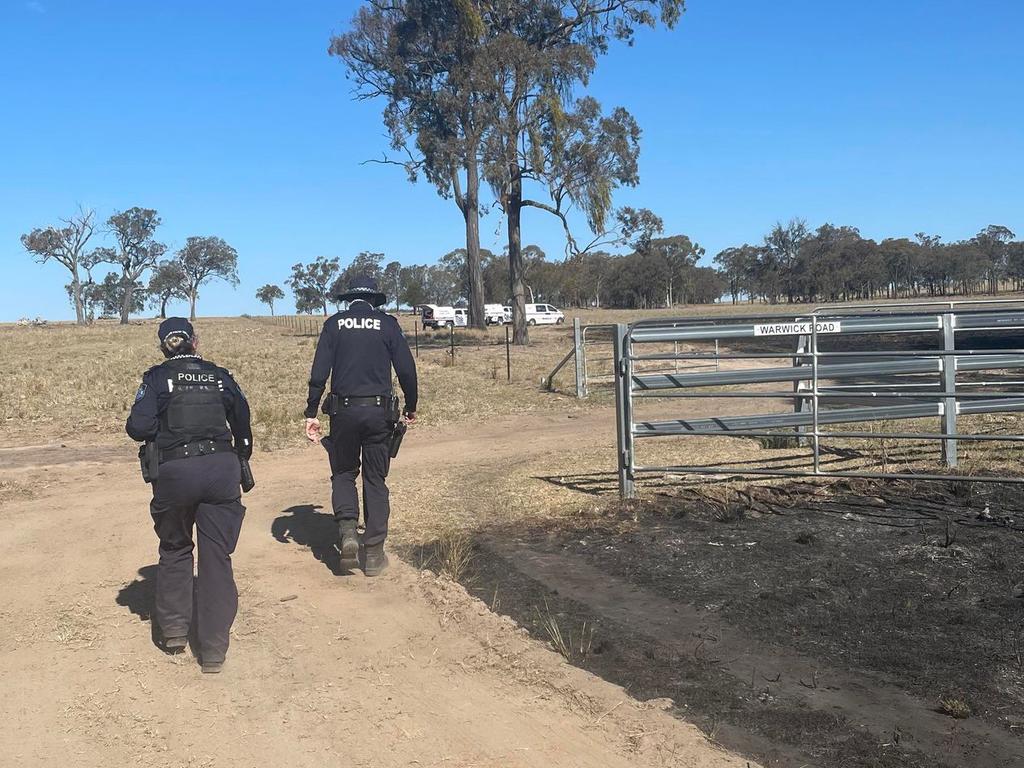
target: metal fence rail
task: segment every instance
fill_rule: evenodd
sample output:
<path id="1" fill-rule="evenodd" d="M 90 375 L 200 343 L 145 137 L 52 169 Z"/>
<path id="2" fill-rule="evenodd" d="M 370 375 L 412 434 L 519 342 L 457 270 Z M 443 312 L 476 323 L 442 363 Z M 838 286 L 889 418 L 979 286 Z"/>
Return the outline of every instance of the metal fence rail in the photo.
<path id="1" fill-rule="evenodd" d="M 616 324 L 582 324 L 578 317 L 573 320 L 573 346 L 542 382 L 550 390 L 554 390 L 554 379 L 566 366 L 570 360 L 574 360 L 575 392 L 578 399 L 589 397 L 593 383 L 614 385 L 615 373 L 613 346 Z M 688 362 L 677 341 L 672 343 L 675 351 L 665 358 L 666 364 L 661 367 L 676 373 L 683 369 L 690 370 L 719 370 L 718 358 L 713 356 L 701 362 L 696 358 Z M 595 370 L 594 363 L 609 363 L 607 372 Z M 714 344 L 714 351 L 719 352 L 717 339 Z M 600 349 L 599 353 L 595 355 L 595 348 Z"/>
<path id="2" fill-rule="evenodd" d="M 944 306 L 925 312 L 920 305 L 901 307 L 902 312 L 884 308 L 828 308 L 805 315 L 751 315 L 724 319 L 652 320 L 617 325 L 613 334 L 615 370 L 619 486 L 623 499 L 636 496 L 635 479 L 643 473 L 671 473 L 765 477 L 843 477 L 937 479 L 952 476 L 916 468 L 901 472 L 878 472 L 861 469 L 842 471 L 822 463 L 822 440 L 883 438 L 934 441 L 947 468 L 957 467 L 957 441 L 1024 441 L 1018 434 L 984 434 L 957 430 L 957 416 L 1024 412 L 1024 382 L 1006 376 L 1024 367 L 1024 309 L 960 308 Z M 750 466 L 703 464 L 644 466 L 636 460 L 636 442 L 647 438 L 694 436 L 715 437 L 799 438 L 798 444 L 808 448 L 803 466 Z M 697 414 L 698 418 L 636 418 L 636 407 L 660 401 L 691 404 L 703 400 L 789 403 L 789 412 Z M 940 428 L 932 432 L 914 427 L 898 432 L 876 432 L 856 428 L 856 424 L 938 418 Z M 639 366 L 652 360 L 714 363 L 715 371 L 646 372 Z M 685 341 L 716 342 L 715 353 L 649 351 L 656 345 Z M 955 476 L 959 479 L 1024 482 L 1023 476 Z M 984 342 L 981 348 L 969 348 L 971 340 Z M 823 428 L 851 424 L 845 431 Z"/>

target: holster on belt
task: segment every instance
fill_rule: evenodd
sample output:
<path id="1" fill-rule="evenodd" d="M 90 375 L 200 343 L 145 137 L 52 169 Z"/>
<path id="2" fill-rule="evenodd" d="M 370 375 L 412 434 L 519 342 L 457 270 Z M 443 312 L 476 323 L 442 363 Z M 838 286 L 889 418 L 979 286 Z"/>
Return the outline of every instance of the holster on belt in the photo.
<path id="1" fill-rule="evenodd" d="M 389 454 L 391 458 L 396 458 L 399 452 L 403 438 L 407 430 L 407 426 L 401 419 L 400 398 L 396 395 L 391 395 L 388 405 L 388 418 L 391 425 L 391 432 L 389 440 Z"/>
<path id="2" fill-rule="evenodd" d="M 140 445 L 138 453 L 141 472 L 144 482 L 151 483 L 155 480 L 159 479 L 159 450 L 156 441 L 149 441 Z"/>
<path id="3" fill-rule="evenodd" d="M 239 456 L 240 468 L 240 484 L 243 492 L 247 493 L 255 487 L 255 482 L 248 459 Z"/>
<path id="4" fill-rule="evenodd" d="M 391 458 L 396 458 L 399 452 L 403 438 L 407 430 L 407 425 L 403 422 L 399 420 L 393 426 L 389 441 L 389 454 Z"/>
<path id="5" fill-rule="evenodd" d="M 322 413 L 328 416 L 333 416 L 337 415 L 338 409 L 338 404 L 339 396 L 333 393 L 329 393 L 326 398 L 325 398 L 321 408 Z"/>

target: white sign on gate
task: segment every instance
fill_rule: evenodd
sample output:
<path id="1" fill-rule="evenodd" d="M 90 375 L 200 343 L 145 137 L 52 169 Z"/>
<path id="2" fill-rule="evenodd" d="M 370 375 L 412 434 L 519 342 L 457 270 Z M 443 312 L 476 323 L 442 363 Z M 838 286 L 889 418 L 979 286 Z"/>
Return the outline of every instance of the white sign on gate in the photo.
<path id="1" fill-rule="evenodd" d="M 754 336 L 795 335 L 811 335 L 811 321 L 801 321 L 799 322 L 783 322 L 777 323 L 755 324 L 754 329 Z M 816 334 L 829 334 L 841 332 L 841 321 L 816 321 L 815 326 Z"/>

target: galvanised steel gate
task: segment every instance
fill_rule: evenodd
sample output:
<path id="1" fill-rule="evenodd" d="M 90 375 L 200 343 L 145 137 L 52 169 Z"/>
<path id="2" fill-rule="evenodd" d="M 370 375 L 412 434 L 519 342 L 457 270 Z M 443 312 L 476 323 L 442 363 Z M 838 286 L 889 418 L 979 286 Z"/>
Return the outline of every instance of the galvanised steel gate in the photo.
<path id="1" fill-rule="evenodd" d="M 573 346 L 548 375 L 542 379 L 542 385 L 553 391 L 555 378 L 571 359 L 575 361 L 575 392 L 578 399 L 589 397 L 592 384 L 610 385 L 614 383 L 614 357 L 612 353 L 613 338 L 616 327 L 614 324 L 583 324 L 579 318 L 573 320 Z M 682 366 L 678 355 L 675 360 L 663 363 L 661 367 L 678 373 L 684 367 L 689 370 L 704 369 L 718 370 L 717 360 L 703 364 L 693 364 Z M 674 351 L 679 353 L 679 346 L 677 341 L 674 345 Z M 599 364 L 607 363 L 607 369 Z M 595 347 L 599 352 L 594 354 Z"/>
<path id="2" fill-rule="evenodd" d="M 933 441 L 947 467 L 957 467 L 957 440 L 1022 442 L 1021 420 L 1012 420 L 1010 433 L 958 432 L 958 416 L 1024 412 L 1024 384 L 1013 373 L 1024 368 L 1024 309 L 972 310 L 902 308 L 898 311 L 851 311 L 840 308 L 822 309 L 806 315 L 752 315 L 723 318 L 661 319 L 616 325 L 614 335 L 619 487 L 623 499 L 636 496 L 635 478 L 646 473 L 780 477 L 821 477 L 985 480 L 995 482 L 1024 482 L 1024 477 L 1011 473 L 968 476 L 937 471 L 917 463 L 894 473 L 861 467 L 840 470 L 822 464 L 823 441 L 875 440 Z M 636 443 L 655 437 L 702 437 L 740 437 L 787 441 L 810 448 L 805 466 L 738 466 L 729 463 L 639 464 Z M 782 403 L 785 411 L 737 413 L 735 407 L 712 413 L 693 413 L 692 404 L 711 399 L 750 407 L 750 402 Z M 651 361 L 715 362 L 720 368 L 709 372 L 645 373 L 641 369 Z M 638 418 L 637 411 L 662 398 L 691 405 L 691 413 L 679 418 Z M 938 431 L 917 428 L 881 433 L 865 427 L 876 421 L 938 419 Z M 678 352 L 677 343 L 686 341 L 691 351 Z M 707 344 L 707 351 L 693 351 L 693 344 Z"/>

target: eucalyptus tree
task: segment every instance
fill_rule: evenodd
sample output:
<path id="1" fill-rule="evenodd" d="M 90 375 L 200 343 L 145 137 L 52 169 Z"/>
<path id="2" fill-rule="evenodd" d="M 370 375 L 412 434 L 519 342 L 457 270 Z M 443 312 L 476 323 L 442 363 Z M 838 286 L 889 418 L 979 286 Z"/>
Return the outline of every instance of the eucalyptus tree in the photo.
<path id="1" fill-rule="evenodd" d="M 764 258 L 763 265 L 762 281 L 768 290 L 773 304 L 784 292 L 789 303 L 793 303 L 796 293 L 795 269 L 802 245 L 810 236 L 805 221 L 796 218 L 791 220 L 785 226 L 778 222 L 764 238 L 762 253 Z"/>
<path id="2" fill-rule="evenodd" d="M 124 281 L 114 273 L 107 273 L 102 281 L 92 285 L 91 298 L 95 305 L 99 305 L 104 316 L 113 316 L 123 313 L 126 301 L 130 301 L 129 312 L 134 313 L 141 313 L 144 309 L 147 296 L 145 288 L 141 282 L 137 282 L 126 292 Z"/>
<path id="3" fill-rule="evenodd" d="M 294 293 L 296 302 L 296 311 L 301 314 L 321 310 L 324 316 L 328 316 L 328 302 L 333 284 L 340 270 L 338 258 L 319 257 L 308 265 L 300 263 L 293 265 L 291 276 L 286 282 Z"/>
<path id="4" fill-rule="evenodd" d="M 920 260 L 917 244 L 906 238 L 885 238 L 879 245 L 879 251 L 884 262 L 887 280 L 886 291 L 888 298 L 894 298 L 903 295 L 919 295 L 919 284 Z"/>
<path id="5" fill-rule="evenodd" d="M 487 73 L 486 84 L 497 108 L 485 135 L 484 174 L 506 217 L 511 297 L 515 343 L 528 343 L 522 240 L 522 210 L 531 206 L 559 216 L 567 232 L 570 252 L 577 248 L 568 226 L 567 212 L 572 206 L 581 209 L 592 232 L 603 235 L 612 206 L 612 193 L 616 187 L 638 183 L 639 128 L 631 115 L 621 106 L 605 117 L 595 99 L 585 96 L 573 102 L 570 95 L 587 86 L 599 56 L 607 52 L 612 41 L 617 40 L 632 44 L 638 27 L 675 26 L 684 10 L 683 0 L 606 0 L 596 3 L 581 3 L 574 0 L 539 0 L 529 3 L 498 0 L 487 3 L 483 16 L 489 35 L 479 55 L 480 67 Z M 534 181 L 551 203 L 531 198 L 527 185 Z"/>
<path id="6" fill-rule="evenodd" d="M 399 300 L 407 306 L 414 308 L 432 300 L 427 291 L 428 273 L 429 266 L 425 265 L 411 265 L 401 267 L 399 279 L 400 289 L 398 294 Z"/>
<path id="7" fill-rule="evenodd" d="M 34 256 L 39 263 L 44 264 L 52 260 L 62 265 L 71 274 L 71 282 L 67 288 L 76 313 L 76 321 L 78 325 L 86 325 L 89 321 L 81 276 L 81 270 L 87 270 L 92 266 L 91 255 L 86 248 L 95 231 L 95 213 L 90 210 L 79 210 L 77 214 L 63 220 L 56 226 L 37 228 L 21 236 L 20 240 L 26 251 Z"/>
<path id="8" fill-rule="evenodd" d="M 1015 239 L 1015 233 L 1003 225 L 989 225 L 975 236 L 971 241 L 984 262 L 984 269 L 987 279 L 989 292 L 993 294 L 998 293 L 999 281 L 1007 275 L 1008 259 L 1011 250 L 1010 243 Z"/>
<path id="9" fill-rule="evenodd" d="M 272 316 L 274 316 L 274 304 L 276 300 L 283 299 L 285 295 L 281 288 L 275 284 L 266 284 L 256 291 L 255 296 L 260 302 L 268 305 Z"/>
<path id="10" fill-rule="evenodd" d="M 583 210 L 593 231 L 602 232 L 611 207 L 611 193 L 617 185 L 635 184 L 639 129 L 624 109 L 604 118 L 596 101 L 585 98 L 572 104 L 571 93 L 586 85 L 598 59 L 615 39 L 632 44 L 637 27 L 674 26 L 682 14 L 684 0 L 602 0 L 595 4 L 564 0 L 386 0 L 372 0 L 356 14 L 351 31 L 332 40 L 329 52 L 342 58 L 357 85 L 358 98 L 385 98 L 384 120 L 394 149 L 406 154 L 400 162 L 414 179 L 421 170 L 443 196 L 454 198 L 465 218 L 472 322 L 483 324 L 479 242 L 479 180 L 486 179 L 507 219 L 509 274 L 516 343 L 528 342 L 524 305 L 521 217 L 523 207 L 540 207 L 560 217 L 568 232 L 568 210 L 571 204 Z M 524 194 L 524 182 L 537 181 L 546 199 L 536 200 Z"/>
<path id="11" fill-rule="evenodd" d="M 740 297 L 745 295 L 748 300 L 753 299 L 757 289 L 754 277 L 760 250 L 757 246 L 746 244 L 740 246 L 729 247 L 716 254 L 713 260 L 718 266 L 726 282 L 733 304 L 737 303 Z"/>
<path id="12" fill-rule="evenodd" d="M 152 305 L 159 308 L 161 318 L 166 318 L 166 307 L 171 299 L 187 299 L 186 278 L 179 261 L 171 259 L 159 263 L 150 278 L 147 288 Z"/>
<path id="13" fill-rule="evenodd" d="M 385 159 L 379 162 L 400 164 L 413 182 L 422 174 L 442 198 L 453 200 L 461 213 L 465 226 L 467 271 L 469 276 L 470 326 L 485 327 L 483 284 L 480 265 L 480 147 L 492 107 L 485 90 L 477 82 L 476 53 L 486 33 L 477 3 L 448 0 L 372 0 L 358 10 L 347 33 L 333 37 L 327 52 L 342 59 L 356 87 L 356 99 L 384 99 L 383 121 L 389 135 L 391 147 L 402 155 L 402 160 Z"/>
<path id="14" fill-rule="evenodd" d="M 332 288 L 332 293 L 342 293 L 352 279 L 360 275 L 368 276 L 380 281 L 383 276 L 383 264 L 385 257 L 385 253 L 366 251 L 361 251 L 340 273 Z"/>
<path id="15" fill-rule="evenodd" d="M 107 220 L 107 227 L 116 244 L 115 248 L 103 247 L 93 252 L 94 261 L 110 263 L 121 268 L 121 294 L 120 323 L 127 324 L 131 313 L 137 305 L 135 293 L 141 288 L 141 279 L 147 271 L 156 267 L 159 260 L 167 250 L 165 245 L 154 240 L 155 231 L 162 222 L 157 211 L 136 206 L 114 214 Z"/>
<path id="16" fill-rule="evenodd" d="M 1020 291 L 1024 283 L 1024 242 L 1020 241 L 1015 241 L 1008 244 L 1007 263 L 1007 274 L 1013 281 L 1014 290 Z"/>
<path id="17" fill-rule="evenodd" d="M 206 282 L 216 279 L 222 280 L 235 287 L 240 283 L 237 270 L 238 262 L 238 255 L 236 250 L 220 237 L 210 236 L 193 236 L 187 238 L 185 246 L 177 253 L 178 262 L 185 277 L 185 288 L 190 304 L 190 319 L 195 320 L 199 288 Z"/>
<path id="18" fill-rule="evenodd" d="M 674 236 L 652 239 L 646 247 L 665 260 L 668 270 L 668 278 L 666 286 L 666 306 L 672 307 L 679 301 L 685 302 L 692 293 L 694 274 L 694 270 L 700 258 L 704 256 L 705 249 L 685 235 L 674 235 Z"/>
<path id="19" fill-rule="evenodd" d="M 391 261 L 383 268 L 380 279 L 380 285 L 383 292 L 395 302 L 395 309 L 398 310 L 400 305 L 400 295 L 402 286 L 401 281 L 401 272 L 402 266 L 400 262 L 396 261 Z"/>

